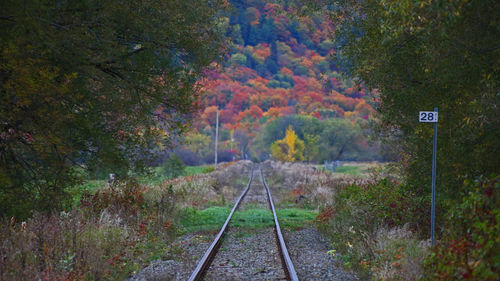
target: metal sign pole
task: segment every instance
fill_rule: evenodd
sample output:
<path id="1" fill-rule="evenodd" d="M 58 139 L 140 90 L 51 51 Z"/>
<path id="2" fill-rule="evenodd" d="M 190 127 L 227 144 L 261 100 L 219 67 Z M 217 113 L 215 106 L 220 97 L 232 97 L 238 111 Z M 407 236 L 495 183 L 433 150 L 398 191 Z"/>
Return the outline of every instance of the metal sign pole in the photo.
<path id="1" fill-rule="evenodd" d="M 436 175 L 437 143 L 437 131 L 438 113 L 438 109 L 436 106 L 432 112 L 428 111 L 419 111 L 419 122 L 434 123 L 433 139 L 432 174 L 432 185 L 431 206 L 431 245 L 434 245 L 435 221 L 435 212 L 436 180 Z"/>
<path id="2" fill-rule="evenodd" d="M 435 196 L 436 190 L 435 192 L 436 186 L 436 168 L 437 140 L 437 122 L 434 122 L 433 143 L 433 149 L 432 170 L 432 189 L 431 210 L 431 245 L 434 246 L 434 242 L 435 222 Z M 438 113 L 438 108 L 434 108 L 434 112 Z"/>

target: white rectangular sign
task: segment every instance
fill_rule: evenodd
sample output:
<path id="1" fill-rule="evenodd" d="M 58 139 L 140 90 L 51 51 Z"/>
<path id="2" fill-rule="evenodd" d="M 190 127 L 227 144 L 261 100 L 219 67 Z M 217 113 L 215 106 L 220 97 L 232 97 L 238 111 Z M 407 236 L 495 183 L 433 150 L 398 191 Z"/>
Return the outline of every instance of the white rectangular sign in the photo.
<path id="1" fill-rule="evenodd" d="M 438 122 L 438 112 L 430 111 L 420 111 L 419 114 L 419 122 Z"/>

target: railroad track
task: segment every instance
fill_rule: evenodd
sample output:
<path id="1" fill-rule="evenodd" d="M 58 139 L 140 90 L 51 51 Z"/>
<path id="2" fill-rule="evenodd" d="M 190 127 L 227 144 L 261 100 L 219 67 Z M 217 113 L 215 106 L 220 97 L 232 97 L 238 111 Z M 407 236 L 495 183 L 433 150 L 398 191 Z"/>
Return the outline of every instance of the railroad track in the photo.
<path id="1" fill-rule="evenodd" d="M 228 231 L 233 215 L 244 200 L 256 202 L 260 200 L 263 194 L 267 198 L 267 204 L 271 210 L 274 218 L 274 235 L 283 270 L 279 277 L 275 277 L 275 279 L 298 280 L 294 267 L 287 250 L 279 224 L 270 190 L 266 182 L 262 171 L 259 166 L 257 170 L 258 176 L 261 182 L 261 185 L 255 183 L 254 178 L 255 168 L 250 173 L 249 180 L 244 190 L 239 197 L 225 222 L 212 243 L 199 262 L 188 280 L 203 280 L 203 279 L 209 270 L 218 270 L 214 268 L 211 269 L 211 265 L 214 260 L 221 245 L 224 237 Z"/>

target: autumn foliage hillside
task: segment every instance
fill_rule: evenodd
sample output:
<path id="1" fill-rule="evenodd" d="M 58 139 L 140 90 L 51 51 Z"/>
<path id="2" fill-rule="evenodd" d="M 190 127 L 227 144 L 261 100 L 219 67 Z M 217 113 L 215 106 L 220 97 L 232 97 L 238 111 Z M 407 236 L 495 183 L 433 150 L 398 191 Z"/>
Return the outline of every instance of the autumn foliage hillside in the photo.
<path id="1" fill-rule="evenodd" d="M 332 58 L 335 51 L 332 39 L 334 28 L 330 21 L 320 16 L 298 18 L 290 16 L 293 11 L 288 7 L 266 1 L 230 1 L 233 9 L 226 19 L 225 27 L 234 45 L 225 63 L 205 72 L 206 76 L 200 83 L 204 91 L 200 107 L 200 116 L 195 123 L 196 131 L 212 136 L 215 125 L 217 107 L 220 111 L 221 129 L 246 135 L 250 144 L 254 143 L 259 132 L 271 121 L 281 117 L 293 115 L 305 115 L 322 120 L 332 118 L 347 120 L 353 123 L 363 123 L 373 115 L 374 110 L 370 104 L 373 99 L 369 92 L 353 82 L 342 77 Z M 245 148 L 240 145 L 234 149 L 242 158 Z"/>
<path id="2" fill-rule="evenodd" d="M 287 16 L 288 8 L 275 4 L 262 1 L 248 1 L 244 4 L 233 1 L 234 10 L 228 19 L 228 32 L 235 45 L 228 61 L 220 71 L 214 70 L 207 73 L 207 80 L 203 83 L 206 91 L 202 103 L 204 121 L 209 124 L 214 122 L 212 117 L 216 105 L 221 109 L 221 121 L 229 127 L 238 128 L 245 120 L 265 117 L 270 119 L 280 116 L 294 114 L 312 115 L 318 118 L 345 117 L 349 118 L 356 117 L 367 119 L 374 110 L 367 102 L 369 98 L 365 90 L 356 86 L 350 81 L 343 80 L 329 57 L 334 54 L 332 39 L 333 27 L 329 21 L 319 17 L 294 19 Z"/>

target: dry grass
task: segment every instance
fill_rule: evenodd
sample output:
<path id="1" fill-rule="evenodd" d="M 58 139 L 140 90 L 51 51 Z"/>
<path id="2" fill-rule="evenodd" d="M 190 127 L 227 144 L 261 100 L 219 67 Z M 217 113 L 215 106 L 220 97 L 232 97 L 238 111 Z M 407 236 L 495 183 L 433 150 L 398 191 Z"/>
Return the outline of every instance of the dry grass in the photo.
<path id="1" fill-rule="evenodd" d="M 2 268 L 0 279 L 5 280 L 56 280 L 111 279 L 121 277 L 121 267 L 115 262 L 124 259 L 134 261 L 126 250 L 127 246 L 122 243 L 130 241 L 129 237 L 134 236 L 135 232 L 132 228 L 120 226 L 116 220 L 104 221 L 106 219 L 98 220 L 90 220 L 84 217 L 83 213 L 78 211 L 67 213 L 62 213 L 58 215 L 46 216 L 37 214 L 27 221 L 20 224 L 16 224 L 8 221 L 2 221 L 0 232 L 2 236 L 0 267 Z"/>
<path id="2" fill-rule="evenodd" d="M 393 227 L 391 228 L 383 227 L 378 230 L 372 243 L 370 246 L 374 248 L 375 258 L 371 270 L 375 279 L 380 280 L 417 280 L 423 275 L 423 261 L 429 252 L 429 241 L 423 241 L 418 239 L 415 234 L 410 231 L 406 225 L 402 227 Z"/>
<path id="3" fill-rule="evenodd" d="M 287 163 L 276 161 L 268 161 L 262 162 L 262 167 L 266 175 L 266 179 L 273 190 L 273 193 L 279 203 L 283 205 L 296 205 L 299 207 L 304 207 L 319 210 L 333 203 L 335 192 L 347 186 L 356 184 L 365 185 L 375 182 L 365 177 L 326 172 L 315 169 L 313 165 L 298 163 Z"/>
<path id="4" fill-rule="evenodd" d="M 383 179 L 388 179 L 392 183 L 396 183 L 400 180 L 391 166 L 385 166 L 372 163 L 363 163 L 361 167 L 366 167 L 364 174 L 358 176 L 318 171 L 309 165 L 293 163 L 283 163 L 271 161 L 267 161 L 262 164 L 268 180 L 281 205 L 291 205 L 321 210 L 317 218 L 318 225 L 325 235 L 330 237 L 334 248 L 332 252 L 348 268 L 356 269 L 363 277 L 376 280 L 417 280 L 423 275 L 423 260 L 428 254 L 428 241 L 419 240 L 415 233 L 406 225 L 388 225 L 383 219 L 376 216 L 384 213 L 376 214 L 372 212 L 373 204 L 384 203 L 385 198 L 377 198 L 383 202 L 373 201 L 371 197 L 359 197 L 362 193 L 355 199 L 346 194 L 347 187 L 356 186 L 366 189 L 383 188 L 376 184 Z M 390 184 L 384 192 L 392 195 Z M 355 162 L 348 165 L 357 165 Z M 380 210 L 381 206 L 374 209 Z"/>
<path id="5" fill-rule="evenodd" d="M 149 188 L 145 194 L 145 198 L 150 201 L 161 205 L 164 196 L 168 196 L 173 197 L 179 208 L 188 207 L 198 207 L 204 206 L 211 201 L 217 201 L 219 197 L 216 191 L 216 182 L 214 178 L 207 174 L 201 174 L 203 175 L 198 175 L 178 178 L 164 181 L 160 184 Z"/>
<path id="6" fill-rule="evenodd" d="M 246 182 L 252 164 L 249 160 L 219 165 L 217 170 L 209 174 L 184 177 L 165 181 L 155 186 L 140 184 L 133 179 L 117 182 L 110 186 L 103 186 L 95 194 L 82 195 L 81 206 L 66 213 L 47 215 L 36 214 L 26 222 L 17 222 L 13 219 L 0 221 L 0 280 L 122 280 L 145 266 L 152 260 L 172 258 L 169 248 L 180 228 L 179 217 L 181 210 L 187 207 L 203 208 L 214 205 L 224 205 L 240 193 L 234 187 L 235 182 Z"/>
<path id="7" fill-rule="evenodd" d="M 202 209 L 212 206 L 223 206 L 234 201 L 248 181 L 248 174 L 254 164 L 249 161 L 241 161 L 234 163 L 222 164 L 212 173 L 164 181 L 156 186 L 142 185 L 130 180 L 100 189 L 96 194 L 83 196 L 81 207 L 66 213 L 47 215 L 36 214 L 25 222 L 5 220 L 0 223 L 0 280 L 121 280 L 145 266 L 152 260 L 172 258 L 169 248 L 178 232 L 181 210 L 190 207 Z M 339 224 L 331 225 L 332 210 L 339 192 L 352 185 L 369 186 L 376 182 L 372 179 L 321 172 L 314 169 L 309 165 L 266 161 L 261 165 L 279 206 L 289 205 L 324 211 L 317 217 L 318 222 L 324 222 L 328 229 L 342 234 L 334 243 L 346 243 L 345 237 L 354 237 L 344 249 L 336 246 L 345 262 L 349 262 L 349 255 L 366 258 L 360 266 L 370 270 L 372 278 L 383 280 L 416 280 L 421 273 L 421 262 L 426 253 L 426 244 L 416 239 L 407 227 L 389 227 L 380 223 L 368 228 L 354 225 L 364 216 L 359 205 L 347 205 L 352 211 Z"/>

